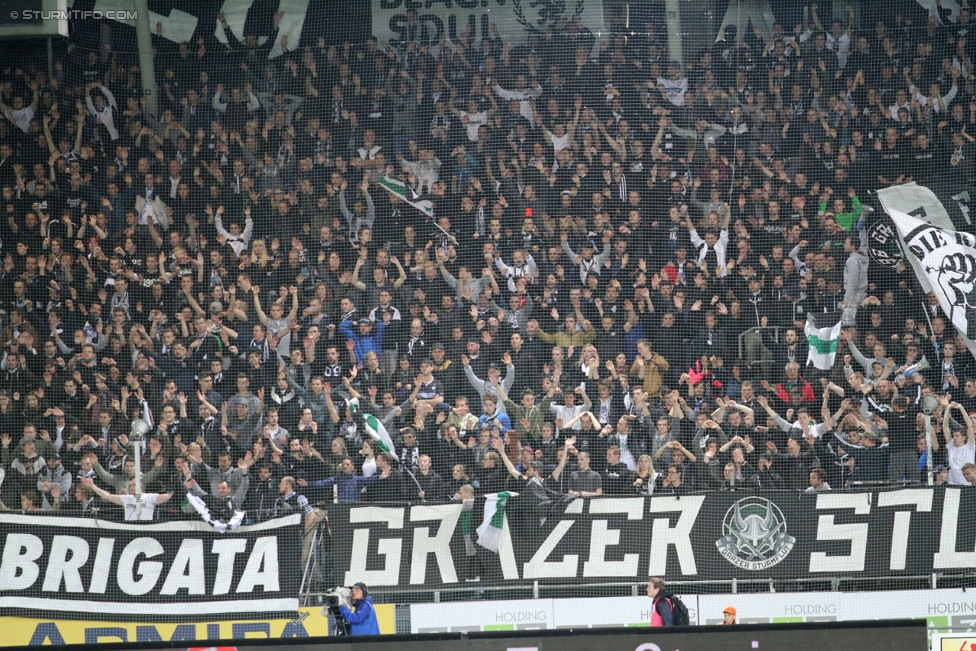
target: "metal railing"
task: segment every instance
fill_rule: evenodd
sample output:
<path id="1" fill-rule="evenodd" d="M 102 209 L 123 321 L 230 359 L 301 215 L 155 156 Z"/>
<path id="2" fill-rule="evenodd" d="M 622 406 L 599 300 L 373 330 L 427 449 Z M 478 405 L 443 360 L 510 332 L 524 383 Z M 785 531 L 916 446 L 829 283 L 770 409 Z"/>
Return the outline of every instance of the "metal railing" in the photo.
<path id="1" fill-rule="evenodd" d="M 788 579 L 774 578 L 715 580 L 672 580 L 667 583 L 677 592 L 689 594 L 732 594 L 823 591 L 832 592 L 859 592 L 872 585 L 876 589 L 938 589 L 942 587 L 976 587 L 976 569 L 970 572 L 947 574 L 943 573 L 903 576 L 844 576 Z M 436 603 L 461 600 L 465 597 L 479 599 L 535 599 L 557 595 L 567 598 L 577 598 L 599 596 L 639 596 L 644 593 L 646 581 L 633 581 L 554 584 L 533 580 L 522 583 L 501 585 L 468 584 L 456 587 L 422 588 L 378 588 L 370 592 L 378 603 Z M 311 606 L 326 595 L 326 590 L 333 588 L 322 581 L 331 576 L 331 567 L 314 568 L 313 564 L 328 561 L 319 548 L 324 524 L 314 530 L 312 545 L 302 582 L 301 606 Z M 322 589 L 311 589 L 313 576 L 321 576 L 318 582 Z"/>

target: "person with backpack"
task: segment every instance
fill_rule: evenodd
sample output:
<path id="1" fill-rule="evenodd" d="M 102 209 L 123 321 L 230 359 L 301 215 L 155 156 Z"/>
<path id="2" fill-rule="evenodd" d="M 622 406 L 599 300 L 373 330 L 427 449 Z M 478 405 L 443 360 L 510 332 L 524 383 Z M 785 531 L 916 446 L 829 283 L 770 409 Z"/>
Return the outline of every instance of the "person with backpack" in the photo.
<path id="1" fill-rule="evenodd" d="M 666 591 L 666 581 L 662 578 L 654 577 L 649 580 L 647 587 L 647 596 L 653 598 L 653 606 L 650 623 L 650 627 L 664 627 L 689 625 L 690 621 L 687 608 L 679 598 L 672 593 Z"/>

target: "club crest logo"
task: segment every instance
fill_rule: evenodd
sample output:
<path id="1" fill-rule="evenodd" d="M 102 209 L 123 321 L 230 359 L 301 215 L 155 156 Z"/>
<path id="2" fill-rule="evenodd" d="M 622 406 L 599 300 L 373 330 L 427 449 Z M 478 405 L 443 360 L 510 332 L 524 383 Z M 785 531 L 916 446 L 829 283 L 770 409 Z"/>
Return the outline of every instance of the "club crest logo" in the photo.
<path id="1" fill-rule="evenodd" d="M 723 535 L 716 543 L 721 555 L 734 565 L 750 571 L 761 571 L 774 566 L 787 557 L 797 540 L 788 534 L 786 520 L 779 508 L 772 501 L 759 497 L 750 497 L 737 501 L 727 512 L 723 521 Z"/>
<path id="2" fill-rule="evenodd" d="M 545 33 L 548 28 L 556 26 L 561 20 L 570 21 L 581 16 L 584 10 L 585 0 L 577 0 L 571 15 L 567 15 L 567 0 L 513 0 L 513 10 L 517 21 L 527 32 L 541 34 Z M 523 8 L 523 3 L 526 5 L 527 9 Z"/>
<path id="3" fill-rule="evenodd" d="M 869 227 L 867 234 L 869 256 L 874 263 L 888 267 L 895 267 L 904 257 L 898 242 L 898 238 L 892 226 L 886 221 L 879 220 Z"/>

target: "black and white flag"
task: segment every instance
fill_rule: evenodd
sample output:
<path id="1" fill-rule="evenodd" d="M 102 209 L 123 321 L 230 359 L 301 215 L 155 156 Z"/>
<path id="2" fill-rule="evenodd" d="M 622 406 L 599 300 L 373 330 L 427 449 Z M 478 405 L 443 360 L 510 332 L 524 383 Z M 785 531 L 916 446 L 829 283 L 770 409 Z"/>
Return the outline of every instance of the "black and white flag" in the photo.
<path id="1" fill-rule="evenodd" d="M 970 351 L 976 356 L 976 297 L 976 237 L 969 233 L 943 228 L 886 205 L 885 209 L 892 219 L 905 246 L 907 259 L 911 264 L 924 291 L 934 293 L 942 310 L 965 342 Z"/>

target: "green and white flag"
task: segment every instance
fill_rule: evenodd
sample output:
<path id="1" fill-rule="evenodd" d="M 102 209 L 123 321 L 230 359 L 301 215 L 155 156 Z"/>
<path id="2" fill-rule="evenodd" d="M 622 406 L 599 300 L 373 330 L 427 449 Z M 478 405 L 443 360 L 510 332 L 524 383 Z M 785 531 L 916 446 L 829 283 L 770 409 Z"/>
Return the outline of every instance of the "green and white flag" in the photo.
<path id="1" fill-rule="evenodd" d="M 487 494 L 484 510 L 484 522 L 477 528 L 478 536 L 477 544 L 497 554 L 502 535 L 502 531 L 505 521 L 505 515 L 507 502 L 510 497 L 517 497 L 518 493 L 504 491 L 493 494 Z"/>
<path id="2" fill-rule="evenodd" d="M 431 201 L 425 199 L 421 199 L 412 189 L 404 183 L 388 176 L 385 176 L 378 181 L 379 185 L 383 187 L 389 192 L 420 211 L 430 218 L 434 217 L 433 205 Z"/>
<path id="3" fill-rule="evenodd" d="M 807 365 L 811 365 L 820 370 L 830 370 L 834 363 L 841 326 L 841 311 L 824 314 L 816 314 L 808 313 L 805 329 L 805 334 L 809 343 Z"/>
<path id="4" fill-rule="evenodd" d="M 381 422 L 373 414 L 364 414 L 363 416 L 367 432 L 373 440 L 383 452 L 388 452 L 396 457 L 395 447 L 387 431 Z"/>

